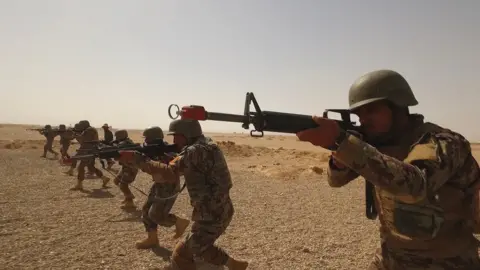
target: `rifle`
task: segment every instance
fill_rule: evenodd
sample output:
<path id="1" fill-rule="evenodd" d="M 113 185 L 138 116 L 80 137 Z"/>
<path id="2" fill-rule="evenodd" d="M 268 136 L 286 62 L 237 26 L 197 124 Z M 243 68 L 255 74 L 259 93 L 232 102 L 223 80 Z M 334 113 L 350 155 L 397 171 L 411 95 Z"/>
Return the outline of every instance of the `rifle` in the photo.
<path id="1" fill-rule="evenodd" d="M 167 153 L 178 153 L 178 148 L 176 144 L 168 144 L 164 142 L 159 143 L 151 144 L 138 144 L 140 143 L 122 145 L 114 146 L 102 146 L 98 145 L 93 149 L 85 150 L 87 154 L 82 154 L 76 155 L 71 157 L 72 160 L 83 160 L 95 158 L 99 158 L 102 163 L 102 168 L 104 165 L 102 160 L 119 158 L 120 154 L 119 151 L 124 151 L 128 150 L 137 151 L 143 154 L 152 159 L 156 159 L 156 157 L 164 155 Z"/>
<path id="2" fill-rule="evenodd" d="M 171 119 L 177 119 L 180 115 L 182 119 L 193 119 L 201 121 L 207 120 L 242 123 L 242 128 L 249 129 L 251 123 L 255 129 L 250 131 L 250 136 L 255 137 L 264 137 L 264 131 L 283 133 L 296 133 L 307 129 L 319 127 L 313 120 L 311 115 L 307 115 L 295 114 L 271 111 L 262 111 L 253 93 L 247 91 L 243 115 L 229 114 L 225 113 L 211 112 L 206 111 L 203 106 L 195 105 L 185 106 L 180 109 L 177 104 L 171 104 L 168 108 L 168 114 Z M 341 128 L 345 130 L 356 130 L 358 129 L 351 120 L 350 116 L 351 112 L 347 109 L 328 109 L 323 112 L 323 117 L 327 119 L 330 112 L 341 114 L 341 120 L 336 120 Z M 176 115 L 174 118 L 171 111 L 172 107 L 176 107 Z M 255 109 L 252 113 L 250 109 L 252 102 Z"/>
<path id="3" fill-rule="evenodd" d="M 184 106 L 180 109 L 177 104 L 171 104 L 168 108 L 168 114 L 171 119 L 176 119 L 180 116 L 183 119 L 192 119 L 202 121 L 208 120 L 230 122 L 242 123 L 242 128 L 249 129 L 251 123 L 255 129 L 250 131 L 250 136 L 255 137 L 264 137 L 264 131 L 283 133 L 296 133 L 307 129 L 319 127 L 313 120 L 311 115 L 305 115 L 271 111 L 262 111 L 253 93 L 247 91 L 245 102 L 243 115 L 240 115 L 206 111 L 203 106 L 195 105 Z M 351 111 L 347 109 L 326 109 L 323 113 L 323 118 L 328 118 L 329 113 L 337 113 L 341 115 L 341 120 L 335 120 L 343 130 L 352 130 L 359 131 L 359 127 L 355 125 L 356 123 L 350 120 Z M 372 220 L 376 218 L 377 212 L 374 203 L 374 187 L 368 180 L 365 187 L 366 207 L 366 217 Z M 172 116 L 172 107 L 176 107 L 176 117 Z M 253 113 L 250 109 L 252 102 L 255 110 Z"/>
<path id="4" fill-rule="evenodd" d="M 38 131 L 39 132 L 45 130 L 44 128 L 28 128 L 25 130 L 30 131 Z"/>

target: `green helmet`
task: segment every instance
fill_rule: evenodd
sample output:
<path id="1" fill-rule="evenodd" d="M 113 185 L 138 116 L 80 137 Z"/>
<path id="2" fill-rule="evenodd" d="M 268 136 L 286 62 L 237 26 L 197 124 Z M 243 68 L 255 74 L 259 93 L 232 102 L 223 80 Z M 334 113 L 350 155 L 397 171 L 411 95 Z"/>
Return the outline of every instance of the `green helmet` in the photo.
<path id="1" fill-rule="evenodd" d="M 120 129 L 122 130 L 117 130 L 115 133 L 115 137 L 116 139 L 122 141 L 120 140 L 124 140 L 128 138 L 128 131 L 124 129 Z"/>
<path id="2" fill-rule="evenodd" d="M 90 127 L 90 124 L 88 120 L 82 120 L 78 123 L 81 130 L 85 130 L 86 128 Z"/>
<path id="3" fill-rule="evenodd" d="M 154 127 L 150 127 L 144 130 L 143 135 L 143 137 L 147 140 L 153 140 L 160 139 L 164 139 L 164 135 L 163 131 L 160 127 L 156 126 L 152 126 Z"/>
<path id="4" fill-rule="evenodd" d="M 98 131 L 93 127 L 87 127 L 83 133 L 82 132 L 82 136 L 84 140 L 84 141 L 89 142 L 93 141 L 97 141 L 99 140 Z"/>
<path id="5" fill-rule="evenodd" d="M 61 131 L 65 131 L 66 130 L 66 126 L 64 124 L 60 124 L 59 126 L 59 130 Z"/>
<path id="6" fill-rule="evenodd" d="M 183 135 L 188 139 L 194 138 L 202 135 L 203 134 L 201 126 L 198 120 L 188 119 L 179 119 L 172 121 L 169 126 L 169 131 L 168 135 L 182 134 Z"/>
<path id="7" fill-rule="evenodd" d="M 52 129 L 51 125 L 48 124 L 44 126 L 44 129 Z"/>
<path id="8" fill-rule="evenodd" d="M 408 83 L 404 77 L 398 73 L 392 70 L 376 70 L 363 75 L 353 83 L 349 91 L 349 109 L 352 110 L 356 109 L 364 105 L 380 100 L 387 100 L 400 107 L 405 107 L 417 105 L 418 103 Z"/>

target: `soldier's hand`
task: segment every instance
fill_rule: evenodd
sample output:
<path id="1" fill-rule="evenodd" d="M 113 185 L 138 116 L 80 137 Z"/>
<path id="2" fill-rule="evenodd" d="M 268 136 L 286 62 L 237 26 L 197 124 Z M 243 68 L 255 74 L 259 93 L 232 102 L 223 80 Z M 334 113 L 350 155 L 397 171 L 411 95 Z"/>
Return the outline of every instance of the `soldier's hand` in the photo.
<path id="1" fill-rule="evenodd" d="M 140 153 L 136 151 L 130 150 L 126 150 L 122 151 L 118 151 L 120 155 L 118 159 L 119 163 L 123 163 L 127 165 L 128 167 L 128 165 L 137 163 L 137 161 L 145 159 L 144 158 L 144 156 Z"/>
<path id="2" fill-rule="evenodd" d="M 311 143 L 314 145 L 322 147 L 328 149 L 335 144 L 337 138 L 340 134 L 340 128 L 337 122 L 333 120 L 326 118 L 315 116 L 313 116 L 313 120 L 319 125 L 318 127 L 302 131 L 296 134 L 300 141 L 306 141 Z"/>

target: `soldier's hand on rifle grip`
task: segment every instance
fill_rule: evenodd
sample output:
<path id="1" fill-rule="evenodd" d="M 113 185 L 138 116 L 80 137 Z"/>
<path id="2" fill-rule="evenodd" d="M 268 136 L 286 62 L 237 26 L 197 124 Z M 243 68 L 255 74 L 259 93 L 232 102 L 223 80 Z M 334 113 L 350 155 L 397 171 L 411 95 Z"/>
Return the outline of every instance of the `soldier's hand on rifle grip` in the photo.
<path id="1" fill-rule="evenodd" d="M 337 122 L 333 120 L 326 118 L 315 116 L 313 116 L 313 120 L 318 124 L 318 127 L 309 129 L 299 132 L 296 134 L 299 140 L 309 142 L 316 146 L 320 146 L 320 147 L 328 149 L 335 145 L 336 141 L 340 134 L 340 128 Z"/>

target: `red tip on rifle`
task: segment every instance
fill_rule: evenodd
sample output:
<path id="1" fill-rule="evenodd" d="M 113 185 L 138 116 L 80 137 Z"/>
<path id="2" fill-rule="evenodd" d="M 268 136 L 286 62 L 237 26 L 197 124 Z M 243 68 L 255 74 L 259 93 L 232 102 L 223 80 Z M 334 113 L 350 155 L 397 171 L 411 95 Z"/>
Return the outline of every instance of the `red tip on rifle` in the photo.
<path id="1" fill-rule="evenodd" d="M 184 119 L 192 119 L 201 121 L 207 119 L 207 113 L 204 107 L 203 106 L 193 105 L 188 105 L 190 106 L 186 106 L 182 107 L 181 112 L 181 118 Z"/>

